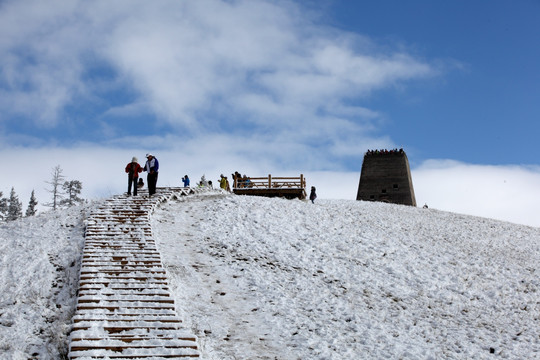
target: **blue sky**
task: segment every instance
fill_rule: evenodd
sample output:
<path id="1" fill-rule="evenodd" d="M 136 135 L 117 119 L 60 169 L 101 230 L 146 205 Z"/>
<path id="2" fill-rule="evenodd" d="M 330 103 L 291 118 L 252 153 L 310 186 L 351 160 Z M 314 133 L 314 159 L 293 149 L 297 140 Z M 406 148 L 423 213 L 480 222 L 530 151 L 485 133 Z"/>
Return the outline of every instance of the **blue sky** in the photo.
<path id="1" fill-rule="evenodd" d="M 446 158 L 481 164 L 537 164 L 540 152 L 535 145 L 540 128 L 540 74 L 538 61 L 540 57 L 540 42 L 536 39 L 540 33 L 540 2 L 536 1 L 389 1 L 384 0 L 373 2 L 337 1 L 332 12 L 334 26 L 366 35 L 380 44 L 391 46 L 404 46 L 409 52 L 430 63 L 442 62 L 442 74 L 435 79 L 409 85 L 402 91 L 378 93 L 368 100 L 370 105 L 385 112 L 390 121 L 381 131 L 388 133 L 396 142 L 405 144 L 415 151 L 416 160 L 428 158 Z"/>
<path id="2" fill-rule="evenodd" d="M 320 197 L 354 199 L 364 152 L 368 149 L 404 147 L 411 163 L 418 202 L 435 208 L 539 225 L 534 197 L 539 194 L 540 170 L 536 145 L 540 116 L 539 64 L 540 3 L 536 1 L 452 1 L 393 1 L 359 2 L 336 0 L 304 1 L 224 0 L 94 1 L 55 1 L 19 0 L 0 3 L 0 154 L 16 163 L 13 175 L 2 179 L 0 189 L 5 195 L 13 185 L 24 202 L 33 187 L 42 203 L 47 202 L 44 186 L 53 167 L 60 164 L 67 177 L 81 180 L 88 198 L 107 196 L 124 191 L 123 166 L 135 155 L 142 161 L 146 152 L 154 152 L 162 164 L 160 185 L 177 185 L 186 172 L 194 179 L 204 174 L 211 179 L 237 170 L 252 176 L 306 174 L 309 183 L 318 187 Z"/>

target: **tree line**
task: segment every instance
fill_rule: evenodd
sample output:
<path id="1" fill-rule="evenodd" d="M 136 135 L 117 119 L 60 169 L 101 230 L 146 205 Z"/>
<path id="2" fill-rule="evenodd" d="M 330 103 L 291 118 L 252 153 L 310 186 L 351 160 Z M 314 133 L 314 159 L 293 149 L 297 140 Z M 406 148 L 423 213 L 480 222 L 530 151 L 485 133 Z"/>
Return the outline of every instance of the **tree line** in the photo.
<path id="1" fill-rule="evenodd" d="M 83 203 L 84 199 L 80 198 L 80 194 L 82 190 L 82 182 L 77 180 L 72 180 L 66 181 L 63 171 L 59 165 L 52 169 L 51 181 L 44 181 L 50 186 L 45 190 L 51 194 L 51 202 L 42 205 L 49 207 L 53 210 L 72 206 Z M 12 186 L 9 198 L 3 197 L 3 194 L 0 190 L 0 221 L 13 221 L 23 217 L 23 206 Z M 35 193 L 33 189 L 31 195 L 25 214 L 26 217 L 33 216 L 37 213 L 37 208 L 38 202 L 35 196 Z"/>

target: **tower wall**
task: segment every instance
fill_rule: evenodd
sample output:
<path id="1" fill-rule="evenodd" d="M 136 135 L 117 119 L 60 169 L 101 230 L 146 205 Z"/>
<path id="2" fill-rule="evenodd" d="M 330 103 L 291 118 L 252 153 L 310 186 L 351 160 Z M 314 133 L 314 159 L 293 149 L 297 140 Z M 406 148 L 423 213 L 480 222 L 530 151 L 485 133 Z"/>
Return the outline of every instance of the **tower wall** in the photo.
<path id="1" fill-rule="evenodd" d="M 412 180 L 407 156 L 403 150 L 394 150 L 392 151 L 368 151 L 364 157 L 359 184 L 357 196 L 357 200 L 373 201 L 377 201 L 416 206 L 416 202 Z"/>

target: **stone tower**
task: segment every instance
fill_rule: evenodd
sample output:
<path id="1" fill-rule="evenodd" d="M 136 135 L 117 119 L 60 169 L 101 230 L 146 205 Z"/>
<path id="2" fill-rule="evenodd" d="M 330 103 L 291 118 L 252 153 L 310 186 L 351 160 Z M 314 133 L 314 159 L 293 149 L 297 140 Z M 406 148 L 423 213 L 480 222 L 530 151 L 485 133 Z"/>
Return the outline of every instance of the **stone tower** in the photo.
<path id="1" fill-rule="evenodd" d="M 416 206 L 416 202 L 409 165 L 408 159 L 404 151 L 400 150 L 382 150 L 368 151 L 364 157 L 359 184 L 357 196 L 357 200 L 377 201 Z"/>

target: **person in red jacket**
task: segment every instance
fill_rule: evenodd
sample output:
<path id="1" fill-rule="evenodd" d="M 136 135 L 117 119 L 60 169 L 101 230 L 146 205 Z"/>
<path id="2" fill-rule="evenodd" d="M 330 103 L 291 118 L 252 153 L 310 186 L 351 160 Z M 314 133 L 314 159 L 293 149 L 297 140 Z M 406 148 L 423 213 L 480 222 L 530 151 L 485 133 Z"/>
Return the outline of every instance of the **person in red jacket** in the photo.
<path id="1" fill-rule="evenodd" d="M 133 184 L 133 193 L 136 197 L 137 195 L 137 182 L 139 174 L 140 173 L 142 172 L 142 168 L 138 163 L 138 159 L 135 157 L 133 157 L 131 162 L 127 164 L 126 169 L 125 167 L 125 172 L 128 173 L 128 188 L 127 195 L 130 196 L 131 194 L 131 190 Z"/>

